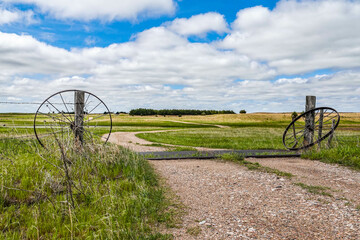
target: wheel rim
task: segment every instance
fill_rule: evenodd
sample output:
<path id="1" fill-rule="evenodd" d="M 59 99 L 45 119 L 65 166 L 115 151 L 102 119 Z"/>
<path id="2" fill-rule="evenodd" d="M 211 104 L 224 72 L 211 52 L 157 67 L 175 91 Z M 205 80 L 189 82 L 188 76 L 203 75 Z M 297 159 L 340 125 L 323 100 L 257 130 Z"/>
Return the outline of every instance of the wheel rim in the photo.
<path id="1" fill-rule="evenodd" d="M 283 143 L 286 148 L 290 150 L 299 150 L 307 148 L 319 143 L 328 137 L 334 132 L 338 125 L 340 121 L 340 115 L 335 109 L 327 107 L 319 107 L 308 111 L 295 118 L 287 127 L 283 135 Z M 310 116 L 313 120 L 314 125 L 306 123 L 305 118 Z"/>
<path id="2" fill-rule="evenodd" d="M 112 129 L 112 119 L 110 111 L 104 102 L 98 97 L 90 92 L 78 90 L 65 90 L 56 93 L 44 100 L 37 110 L 34 119 L 34 132 L 37 139 L 41 146 L 45 147 L 44 138 L 55 138 L 60 141 L 71 141 L 75 138 L 74 131 L 75 128 L 74 101 L 75 92 L 84 92 L 84 114 L 82 130 L 83 128 L 83 139 L 84 143 L 93 143 L 97 139 L 101 139 L 105 144 L 109 139 Z"/>

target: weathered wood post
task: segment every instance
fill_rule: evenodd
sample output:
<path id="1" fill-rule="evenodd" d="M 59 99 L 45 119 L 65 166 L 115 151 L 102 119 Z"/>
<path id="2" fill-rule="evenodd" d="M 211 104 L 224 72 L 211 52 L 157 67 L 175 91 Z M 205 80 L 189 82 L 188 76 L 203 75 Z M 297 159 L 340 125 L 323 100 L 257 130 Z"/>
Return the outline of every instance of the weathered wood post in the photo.
<path id="1" fill-rule="evenodd" d="M 334 136 L 335 131 L 334 133 L 335 123 L 335 119 L 332 119 L 332 125 L 331 129 L 332 127 L 332 132 L 329 137 L 328 139 L 328 143 L 327 144 L 329 149 L 331 146 L 331 142 Z"/>
<path id="2" fill-rule="evenodd" d="M 74 98 L 74 109 L 75 117 L 74 128 L 75 142 L 79 142 L 81 144 L 83 141 L 83 128 L 84 108 L 84 95 L 85 95 L 83 91 L 75 91 Z"/>
<path id="3" fill-rule="evenodd" d="M 322 136 L 323 120 L 323 109 L 320 109 L 320 114 L 318 122 L 319 122 L 318 137 L 319 140 L 320 140 Z M 319 150 L 321 147 L 321 142 L 319 141 L 318 146 Z"/>
<path id="4" fill-rule="evenodd" d="M 304 142 L 304 145 L 307 145 L 313 143 L 314 135 L 315 115 L 315 114 L 313 111 L 312 113 L 306 114 L 305 119 Z M 308 111 L 315 108 L 316 102 L 316 96 L 306 96 L 306 102 L 305 111 Z"/>

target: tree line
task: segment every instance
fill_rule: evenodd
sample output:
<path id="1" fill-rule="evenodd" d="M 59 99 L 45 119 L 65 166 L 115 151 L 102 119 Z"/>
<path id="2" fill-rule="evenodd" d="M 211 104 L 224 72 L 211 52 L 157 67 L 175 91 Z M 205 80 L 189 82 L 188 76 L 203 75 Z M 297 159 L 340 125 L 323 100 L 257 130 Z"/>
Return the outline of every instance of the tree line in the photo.
<path id="1" fill-rule="evenodd" d="M 137 109 L 132 109 L 129 113 L 129 115 L 138 115 L 142 116 L 151 115 L 204 115 L 223 114 L 235 114 L 235 112 L 231 110 L 202 110 L 182 109 L 165 109 L 159 110 L 151 109 L 139 108 Z"/>

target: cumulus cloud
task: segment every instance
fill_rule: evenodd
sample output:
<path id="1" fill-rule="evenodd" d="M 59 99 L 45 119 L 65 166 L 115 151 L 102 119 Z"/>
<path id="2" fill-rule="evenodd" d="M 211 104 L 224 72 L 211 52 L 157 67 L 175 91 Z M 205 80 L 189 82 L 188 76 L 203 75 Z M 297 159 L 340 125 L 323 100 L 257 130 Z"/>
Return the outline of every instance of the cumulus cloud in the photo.
<path id="1" fill-rule="evenodd" d="M 142 32 L 135 36 L 132 41 L 119 44 L 113 44 L 104 48 L 97 47 L 67 50 L 49 45 L 39 41 L 30 36 L 4 33 L 0 33 L 0 64 L 2 71 L 0 96 L 16 96 L 20 95 L 31 96 L 41 95 L 45 97 L 47 93 L 55 92 L 61 89 L 79 86 L 91 90 L 112 91 L 125 88 L 123 86 L 182 85 L 195 88 L 224 85 L 240 78 L 257 79 L 265 79 L 276 76 L 274 70 L 245 56 L 229 51 L 219 51 L 215 46 L 205 43 L 191 43 L 187 39 L 176 34 L 163 27 L 156 27 Z M 144 91 L 154 93 L 145 87 Z M 51 79 L 59 79 L 55 82 Z"/>
<path id="2" fill-rule="evenodd" d="M 103 98 L 112 110 L 127 110 L 138 107 L 165 108 L 210 108 L 255 111 L 303 111 L 304 95 L 317 95 L 319 105 L 334 107 L 340 111 L 359 111 L 360 61 L 360 40 L 359 15 L 360 3 L 356 1 L 335 1 L 281 1 L 274 10 L 258 7 L 241 10 L 229 31 L 223 16 L 217 13 L 201 14 L 188 19 L 178 19 L 136 34 L 128 42 L 112 44 L 106 47 L 75 48 L 70 50 L 52 46 L 30 36 L 6 33 L 0 33 L 0 98 L 20 97 L 25 100 L 40 101 L 52 93 L 65 89 L 78 88 L 90 91 Z M 211 31 L 228 34 L 223 41 L 203 43 L 189 41 L 187 37 L 193 35 L 200 36 Z M 311 74 L 290 77 L 294 73 L 305 73 L 324 68 L 335 68 L 334 73 L 305 77 Z M 213 24 L 204 24 L 209 16 L 214 16 Z"/>
<path id="3" fill-rule="evenodd" d="M 80 55 L 73 53 L 61 48 L 54 47 L 39 41 L 28 35 L 21 35 L 4 33 L 0 32 L 0 64 L 3 74 L 11 75 L 34 74 L 58 74 L 62 75 L 77 74 L 81 74 L 86 73 L 89 68 L 93 64 L 89 60 L 82 58 Z"/>
<path id="4" fill-rule="evenodd" d="M 17 22 L 22 22 L 26 24 L 30 24 L 35 22 L 34 18 L 34 14 L 31 10 L 25 11 L 13 10 L 1 9 L 0 7 L 0 25 L 9 24 Z"/>
<path id="5" fill-rule="evenodd" d="M 175 10 L 176 6 L 173 0 L 95 0 L 63 0 L 59 1 L 39 0 L 4 0 L 4 2 L 34 4 L 44 13 L 48 13 L 58 19 L 70 19 L 83 20 L 87 21 L 97 19 L 108 21 L 117 20 L 137 20 L 140 15 L 149 17 L 172 14 Z"/>
<path id="6" fill-rule="evenodd" d="M 218 13 L 212 12 L 203 14 L 195 15 L 189 18 L 178 18 L 169 23 L 163 24 L 169 29 L 179 34 L 187 36 L 192 35 L 203 36 L 207 34 L 205 33 L 211 32 L 215 32 L 220 34 L 224 33 L 228 31 L 227 23 L 224 18 L 224 16 Z"/>
<path id="7" fill-rule="evenodd" d="M 359 45 L 360 39 L 360 2 L 347 0 L 330 0 L 308 1 L 283 0 L 277 4 L 276 8 L 272 10 L 259 6 L 240 10 L 237 14 L 237 18 L 232 25 L 232 32 L 218 45 L 226 49 L 233 49 L 242 54 L 246 54 L 250 58 L 268 62 L 269 66 L 277 68 L 281 73 L 290 74 L 308 72 L 316 69 L 335 68 L 350 68 L 360 66 L 360 49 Z"/>

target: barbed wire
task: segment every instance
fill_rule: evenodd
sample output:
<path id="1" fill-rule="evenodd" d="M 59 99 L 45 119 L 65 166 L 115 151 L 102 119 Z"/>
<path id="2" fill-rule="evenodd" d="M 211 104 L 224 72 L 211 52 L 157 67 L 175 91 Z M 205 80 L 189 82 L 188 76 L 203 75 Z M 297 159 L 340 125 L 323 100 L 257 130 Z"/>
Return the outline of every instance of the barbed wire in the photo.
<path id="1" fill-rule="evenodd" d="M 34 104 L 38 105 L 42 103 L 34 102 L 14 102 L 0 101 L 0 104 L 31 104 L 36 105 Z"/>

